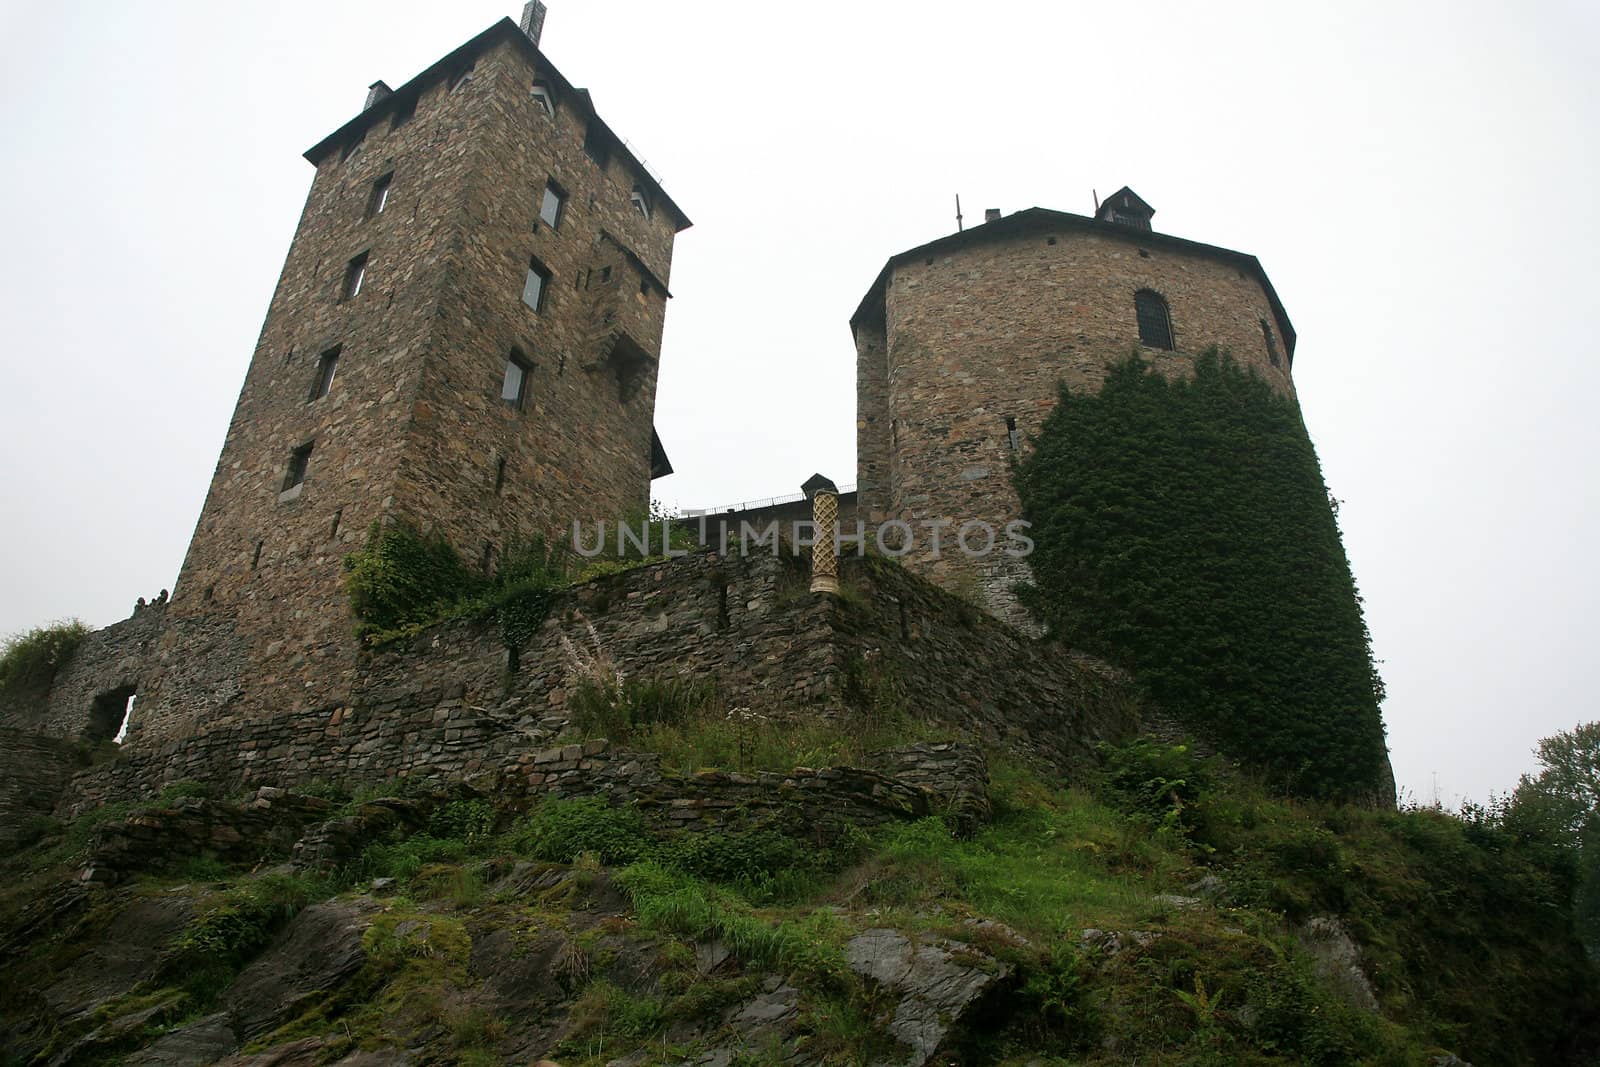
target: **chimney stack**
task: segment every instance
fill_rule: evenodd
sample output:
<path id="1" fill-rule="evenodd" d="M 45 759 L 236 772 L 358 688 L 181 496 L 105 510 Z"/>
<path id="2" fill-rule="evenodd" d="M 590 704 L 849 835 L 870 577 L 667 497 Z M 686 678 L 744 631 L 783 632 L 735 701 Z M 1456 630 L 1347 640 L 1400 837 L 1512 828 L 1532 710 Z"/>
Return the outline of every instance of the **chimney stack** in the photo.
<path id="1" fill-rule="evenodd" d="M 369 109 L 382 100 L 392 94 L 392 89 L 381 79 L 370 84 L 363 110 Z"/>
<path id="2" fill-rule="evenodd" d="M 987 223 L 999 221 L 1001 217 L 1001 210 L 997 208 L 986 208 L 984 215 L 984 222 Z"/>
<path id="3" fill-rule="evenodd" d="M 539 45 L 544 21 L 547 10 L 546 5 L 538 0 L 528 0 L 524 7 L 520 22 L 520 26 L 525 35 L 531 40 L 536 47 Z"/>

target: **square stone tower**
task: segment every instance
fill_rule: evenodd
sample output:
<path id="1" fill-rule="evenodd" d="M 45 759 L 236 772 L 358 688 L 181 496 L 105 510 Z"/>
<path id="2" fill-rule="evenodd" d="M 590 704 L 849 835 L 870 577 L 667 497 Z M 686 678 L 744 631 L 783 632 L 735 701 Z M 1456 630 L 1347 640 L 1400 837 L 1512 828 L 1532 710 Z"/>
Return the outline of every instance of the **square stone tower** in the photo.
<path id="1" fill-rule="evenodd" d="M 465 560 L 487 568 L 510 539 L 571 528 L 572 519 L 614 518 L 647 508 L 651 477 L 671 471 L 653 431 L 654 399 L 673 241 L 690 222 L 638 159 L 537 47 L 544 6 L 533 3 L 522 23 L 502 19 L 398 89 L 374 82 L 361 113 L 305 153 L 316 172 L 172 598 L 155 677 L 140 697 L 129 739 L 141 744 L 182 736 L 222 719 L 338 705 L 360 665 L 342 582 L 342 562 L 376 520 L 399 518 L 445 534 Z"/>

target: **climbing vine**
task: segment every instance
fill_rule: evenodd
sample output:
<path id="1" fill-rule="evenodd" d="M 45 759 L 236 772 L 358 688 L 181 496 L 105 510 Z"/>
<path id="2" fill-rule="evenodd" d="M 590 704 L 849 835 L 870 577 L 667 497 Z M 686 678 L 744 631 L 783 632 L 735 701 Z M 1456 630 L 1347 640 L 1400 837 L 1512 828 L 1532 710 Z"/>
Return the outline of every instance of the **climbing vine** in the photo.
<path id="1" fill-rule="evenodd" d="M 470 571 L 452 545 L 438 532 L 424 534 L 403 521 L 385 525 L 373 523 L 364 547 L 345 558 L 345 585 L 360 637 L 370 645 L 381 644 L 448 618 L 473 617 L 498 624 L 506 647 L 514 652 L 525 645 L 546 619 L 555 590 L 567 583 L 564 554 L 540 538 L 508 544 L 493 575 Z"/>
<path id="2" fill-rule="evenodd" d="M 1368 796 L 1386 786 L 1386 754 L 1378 706 L 1383 696 L 1357 594 L 1316 456 L 1295 404 L 1214 350 L 1199 359 L 1193 380 L 1168 381 L 1135 356 L 1113 369 L 1099 394 L 1062 392 L 1060 404 L 1042 426 L 1035 451 L 1014 473 L 1036 546 L 1032 561 L 1036 584 L 1020 593 L 1055 636 L 1132 669 L 1163 708 L 1232 755 L 1258 766 L 1280 785 L 1307 796 Z"/>

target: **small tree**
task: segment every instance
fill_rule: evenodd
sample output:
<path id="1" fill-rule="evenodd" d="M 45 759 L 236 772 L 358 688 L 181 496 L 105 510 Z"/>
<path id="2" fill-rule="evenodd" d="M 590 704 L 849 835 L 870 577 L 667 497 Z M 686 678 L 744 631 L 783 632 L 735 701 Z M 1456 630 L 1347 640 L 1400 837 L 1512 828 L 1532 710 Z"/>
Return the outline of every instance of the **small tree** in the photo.
<path id="1" fill-rule="evenodd" d="M 1509 815 L 1519 824 L 1547 834 L 1575 854 L 1577 873 L 1574 913 L 1578 933 L 1592 958 L 1600 958 L 1600 722 L 1592 722 L 1541 740 L 1535 751 L 1543 770 L 1536 776 L 1523 775 L 1512 796 Z"/>

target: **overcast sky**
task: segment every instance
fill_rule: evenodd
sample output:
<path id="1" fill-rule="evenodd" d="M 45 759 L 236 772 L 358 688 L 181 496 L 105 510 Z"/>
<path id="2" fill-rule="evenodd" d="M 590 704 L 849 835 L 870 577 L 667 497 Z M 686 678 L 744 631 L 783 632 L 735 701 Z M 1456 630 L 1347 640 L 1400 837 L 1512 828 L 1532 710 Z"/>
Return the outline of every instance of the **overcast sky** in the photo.
<path id="1" fill-rule="evenodd" d="M 969 217 L 1036 206 L 1089 214 L 1093 197 L 1128 183 L 1157 208 L 1156 229 L 1259 256 L 1300 334 L 1294 377 L 1340 516 L 1390 694 L 1385 710 L 1395 770 L 1406 796 L 1449 803 L 1512 787 L 1540 737 L 1594 718 L 1600 530 L 1595 458 L 1600 442 L 1596 305 L 1600 7 L 1579 3 L 1110 4 L 878 2 L 804 4 L 553 0 L 542 47 L 659 174 L 696 225 L 678 238 L 656 420 L 678 473 L 656 484 L 664 502 L 694 508 L 793 491 L 813 471 L 854 482 L 854 353 L 846 321 L 887 256 L 952 231 L 957 192 Z M 520 2 L 24 3 L 0 2 L 0 87 L 3 91 L 0 418 L 6 522 L 0 525 L 0 633 L 71 615 L 104 626 L 174 581 L 313 171 L 299 154 L 355 114 L 374 78 L 398 85 L 503 15 L 517 16 Z"/>

